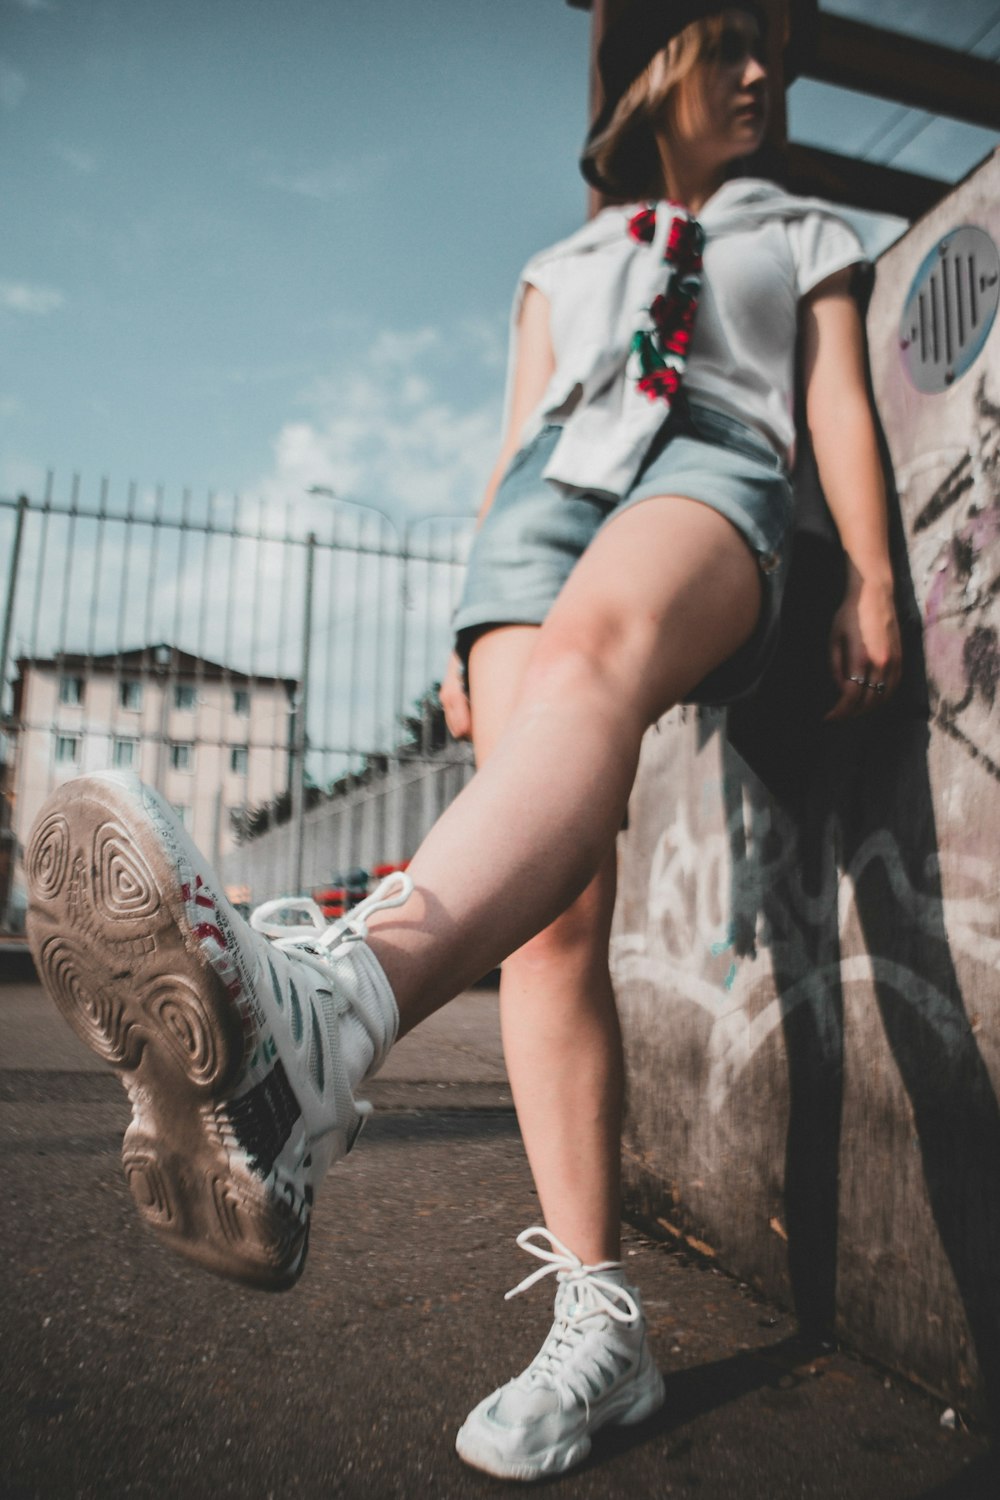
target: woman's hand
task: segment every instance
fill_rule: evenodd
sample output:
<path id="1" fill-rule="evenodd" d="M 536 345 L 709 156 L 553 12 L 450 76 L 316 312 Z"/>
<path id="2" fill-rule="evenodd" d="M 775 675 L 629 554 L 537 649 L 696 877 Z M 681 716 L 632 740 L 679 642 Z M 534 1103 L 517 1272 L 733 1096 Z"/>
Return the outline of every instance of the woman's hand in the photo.
<path id="1" fill-rule="evenodd" d="M 439 690 L 439 695 L 444 712 L 446 724 L 451 735 L 457 740 L 468 740 L 471 736 L 471 708 L 466 688 L 464 671 L 457 653 L 453 652 L 450 657 L 445 675 Z"/>
<path id="2" fill-rule="evenodd" d="M 851 291 L 851 271 L 850 267 L 824 280 L 803 304 L 803 353 L 807 416 L 821 484 L 839 533 L 849 572 L 845 597 L 834 618 L 830 641 L 831 666 L 839 697 L 826 719 L 839 720 L 863 714 L 887 699 L 898 685 L 901 669 L 901 640 L 895 609 L 884 476 L 876 429 L 868 395 L 863 321 Z"/>
<path id="3" fill-rule="evenodd" d="M 900 679 L 902 658 L 901 644 L 891 579 L 872 581 L 861 580 L 851 567 L 851 576 L 845 597 L 833 620 L 830 641 L 831 667 L 839 693 L 838 702 L 826 716 L 826 720 L 837 720 L 860 715 L 880 705 L 895 691 Z"/>
<path id="4" fill-rule="evenodd" d="M 512 350 L 512 374 L 507 429 L 496 466 L 487 485 L 477 520 L 480 526 L 491 508 L 498 487 L 510 460 L 517 450 L 525 421 L 541 400 L 556 365 L 549 327 L 549 301 L 535 285 L 524 285 L 517 320 L 516 340 Z M 452 652 L 439 692 L 448 730 L 456 740 L 469 740 L 472 736 L 471 710 L 464 670 L 458 655 Z"/>

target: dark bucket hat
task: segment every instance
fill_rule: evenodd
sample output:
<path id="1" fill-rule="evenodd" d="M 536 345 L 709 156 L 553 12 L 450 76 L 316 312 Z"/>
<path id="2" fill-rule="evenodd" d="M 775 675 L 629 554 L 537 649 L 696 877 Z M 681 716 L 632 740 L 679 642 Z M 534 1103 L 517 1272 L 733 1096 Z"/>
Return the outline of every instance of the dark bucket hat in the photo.
<path id="1" fill-rule="evenodd" d="M 756 18 L 763 34 L 766 30 L 767 16 L 764 8 L 753 0 L 670 0 L 628 0 L 605 33 L 598 52 L 597 66 L 603 89 L 604 102 L 587 135 L 584 152 L 607 127 L 622 97 L 632 83 L 667 44 L 693 22 L 729 9 L 744 10 Z M 629 145 L 635 154 L 635 161 L 623 167 L 620 182 L 603 178 L 593 161 L 584 154 L 580 164 L 583 175 L 591 185 L 615 197 L 642 191 L 642 183 L 656 163 L 655 144 L 651 132 L 641 131 Z"/>

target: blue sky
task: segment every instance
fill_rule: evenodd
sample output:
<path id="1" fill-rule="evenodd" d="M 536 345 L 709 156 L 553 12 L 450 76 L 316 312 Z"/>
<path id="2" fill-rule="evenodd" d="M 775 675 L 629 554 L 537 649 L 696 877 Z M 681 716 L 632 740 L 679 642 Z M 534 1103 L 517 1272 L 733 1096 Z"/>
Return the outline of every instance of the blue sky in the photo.
<path id="1" fill-rule="evenodd" d="M 474 509 L 497 442 L 508 303 L 518 268 L 531 251 L 577 227 L 586 208 L 575 160 L 585 125 L 589 15 L 556 0 L 368 0 L 0 0 L 0 197 L 5 206 L 0 271 L 0 495 L 39 494 L 50 466 L 61 498 L 78 470 L 84 495 L 96 496 L 103 475 L 120 498 L 129 482 L 292 498 L 317 483 L 408 515 Z M 991 147 L 989 134 L 802 82 L 790 94 L 790 119 L 795 138 L 885 157 L 909 168 L 957 179 Z M 826 7 L 963 45 L 993 57 L 1000 51 L 1000 7 L 995 0 L 839 1 Z"/>

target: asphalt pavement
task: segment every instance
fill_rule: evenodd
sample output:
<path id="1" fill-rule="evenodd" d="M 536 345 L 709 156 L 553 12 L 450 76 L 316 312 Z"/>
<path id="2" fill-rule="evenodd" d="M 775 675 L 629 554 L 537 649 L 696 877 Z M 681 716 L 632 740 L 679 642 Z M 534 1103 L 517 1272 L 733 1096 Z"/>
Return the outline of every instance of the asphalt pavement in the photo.
<path id="1" fill-rule="evenodd" d="M 378 1108 L 355 1152 L 333 1172 L 316 1207 L 308 1269 L 297 1288 L 280 1296 L 249 1291 L 184 1264 L 138 1224 L 117 1155 L 129 1109 L 117 1080 L 79 1044 L 36 983 L 7 954 L 0 991 L 0 1135 L 5 1173 L 0 1249 L 4 1271 L 0 1309 L 0 1497 L 329 1497 L 464 1500 L 525 1492 L 467 1469 L 453 1453 L 454 1434 L 471 1405 L 530 1360 L 548 1327 L 552 1294 L 546 1283 L 509 1303 L 502 1294 L 536 1264 L 517 1250 L 512 1237 L 539 1217 L 502 1067 L 495 991 L 471 991 L 398 1046 L 370 1093 Z M 953 1500 L 1000 1495 L 981 1432 L 941 1425 L 942 1402 L 846 1352 L 799 1343 L 792 1317 L 736 1281 L 625 1225 L 629 1272 L 643 1289 L 668 1398 L 664 1410 L 642 1427 L 600 1435 L 585 1466 L 542 1487 L 573 1500 L 672 1496 L 716 1500 Z"/>

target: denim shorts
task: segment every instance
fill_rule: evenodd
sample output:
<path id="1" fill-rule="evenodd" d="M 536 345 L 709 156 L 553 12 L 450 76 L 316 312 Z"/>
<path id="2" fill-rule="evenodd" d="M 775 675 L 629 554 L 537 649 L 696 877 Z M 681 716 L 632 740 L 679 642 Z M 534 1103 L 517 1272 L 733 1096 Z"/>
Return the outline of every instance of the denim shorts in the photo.
<path id="1" fill-rule="evenodd" d="M 465 663 L 474 640 L 492 627 L 508 624 L 541 625 L 580 556 L 603 526 L 629 506 L 655 496 L 678 495 L 703 502 L 734 523 L 759 560 L 763 598 L 757 625 L 748 642 L 690 692 L 687 701 L 721 705 L 749 695 L 760 679 L 776 644 L 792 517 L 792 494 L 787 472 L 777 453 L 760 434 L 718 410 L 689 402 L 672 411 L 655 439 L 632 487 L 622 499 L 560 487 L 541 477 L 561 432 L 558 426 L 545 426 L 512 458 L 473 546 L 463 593 L 454 620 L 457 650 Z"/>

